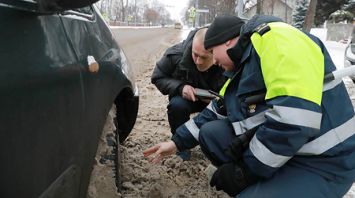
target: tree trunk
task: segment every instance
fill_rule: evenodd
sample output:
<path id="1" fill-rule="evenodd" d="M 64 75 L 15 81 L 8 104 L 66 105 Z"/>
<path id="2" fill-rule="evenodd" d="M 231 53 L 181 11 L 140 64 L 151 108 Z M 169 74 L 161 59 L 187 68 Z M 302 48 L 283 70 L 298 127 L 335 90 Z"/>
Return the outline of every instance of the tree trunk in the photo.
<path id="1" fill-rule="evenodd" d="M 270 4 L 271 11 L 271 15 L 275 14 L 274 13 L 275 0 L 271 0 L 271 6 Z"/>
<path id="2" fill-rule="evenodd" d="M 137 4 L 136 0 L 134 0 L 134 22 L 136 27 L 137 25 L 137 15 L 138 17 L 137 10 Z"/>
<path id="3" fill-rule="evenodd" d="M 124 22 L 125 22 L 125 13 L 124 0 L 120 0 L 121 8 L 121 21 Z"/>
<path id="4" fill-rule="evenodd" d="M 262 4 L 262 0 L 257 0 L 256 7 L 256 14 L 263 14 L 261 12 Z"/>
<path id="5" fill-rule="evenodd" d="M 310 0 L 310 2 L 305 19 L 304 25 L 303 26 L 303 30 L 307 32 L 309 32 L 311 29 L 313 25 L 314 21 L 315 14 L 317 2 L 317 0 Z"/>

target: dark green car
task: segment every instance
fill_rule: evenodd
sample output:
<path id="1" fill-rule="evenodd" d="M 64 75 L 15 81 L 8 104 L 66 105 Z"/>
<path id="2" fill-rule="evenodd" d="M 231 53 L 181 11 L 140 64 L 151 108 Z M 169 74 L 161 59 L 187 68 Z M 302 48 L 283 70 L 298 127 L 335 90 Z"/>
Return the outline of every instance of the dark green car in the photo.
<path id="1" fill-rule="evenodd" d="M 61 197 L 85 197 L 100 136 L 108 113 L 112 106 L 117 106 L 117 127 L 116 142 L 123 142 L 131 131 L 136 119 L 138 108 L 138 92 L 130 67 L 124 54 L 113 38 L 109 28 L 105 23 L 95 7 L 90 5 L 93 1 L 72 7 L 58 6 L 53 6 L 48 9 L 39 2 L 28 0 L 0 0 L 0 140 L 0 155 L 1 159 L 0 172 L 0 198 Z M 85 4 L 90 6 L 81 7 Z"/>

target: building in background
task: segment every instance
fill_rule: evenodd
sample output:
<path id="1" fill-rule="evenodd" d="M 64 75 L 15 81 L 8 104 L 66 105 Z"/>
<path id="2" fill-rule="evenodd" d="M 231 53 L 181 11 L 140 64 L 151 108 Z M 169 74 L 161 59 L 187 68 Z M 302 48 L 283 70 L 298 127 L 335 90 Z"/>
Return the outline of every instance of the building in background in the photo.
<path id="1" fill-rule="evenodd" d="M 297 3 L 300 0 L 259 0 L 260 6 L 260 14 L 271 15 L 281 18 L 281 19 L 290 24 L 292 24 L 292 17 L 293 11 L 296 7 Z M 247 2 L 244 15 L 249 18 L 250 18 L 257 13 L 257 7 L 256 0 L 252 0 Z"/>

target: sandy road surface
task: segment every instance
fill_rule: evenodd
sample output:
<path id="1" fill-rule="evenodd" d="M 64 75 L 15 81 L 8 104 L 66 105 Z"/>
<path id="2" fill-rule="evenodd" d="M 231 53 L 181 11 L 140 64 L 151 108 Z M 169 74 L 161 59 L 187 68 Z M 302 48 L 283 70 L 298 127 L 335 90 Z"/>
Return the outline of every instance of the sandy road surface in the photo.
<path id="1" fill-rule="evenodd" d="M 153 63 L 148 63 L 149 59 L 153 61 L 160 56 L 160 52 L 170 46 L 172 42 L 171 40 L 174 39 L 181 38 L 178 36 L 182 33 L 180 31 L 170 28 L 150 28 L 146 29 L 122 28 L 124 29 L 117 28 L 112 29 L 112 30 L 116 39 L 120 45 L 123 49 L 129 60 L 134 68 L 134 71 L 136 75 L 140 74 L 145 71 L 149 65 Z"/>
<path id="2" fill-rule="evenodd" d="M 140 30 L 128 29 L 118 29 L 114 31 L 127 56 L 136 69 L 137 83 L 140 90 L 140 103 L 138 116 L 136 124 L 131 134 L 122 148 L 124 154 L 122 159 L 123 171 L 123 197 L 148 197 L 152 198 L 167 197 L 228 197 L 221 193 L 217 193 L 210 189 L 204 171 L 208 164 L 208 162 L 199 150 L 194 150 L 192 160 L 184 163 L 180 158 L 175 156 L 166 160 L 160 165 L 154 165 L 149 163 L 142 155 L 143 150 L 159 142 L 170 139 L 170 132 L 166 113 L 167 97 L 163 96 L 150 82 L 150 77 L 156 61 L 160 58 L 165 49 L 180 40 L 181 31 L 169 28 L 159 29 L 144 29 Z M 134 40 L 135 35 L 140 38 Z M 127 40 L 125 35 L 129 35 Z"/>

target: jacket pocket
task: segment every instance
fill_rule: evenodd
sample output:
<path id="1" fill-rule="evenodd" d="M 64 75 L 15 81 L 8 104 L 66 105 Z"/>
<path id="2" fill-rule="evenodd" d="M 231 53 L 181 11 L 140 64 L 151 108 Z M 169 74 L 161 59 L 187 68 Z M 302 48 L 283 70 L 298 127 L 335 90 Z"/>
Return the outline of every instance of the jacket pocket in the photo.
<path id="1" fill-rule="evenodd" d="M 241 111 L 245 117 L 251 117 L 267 109 L 266 106 L 265 96 L 266 92 L 263 88 L 262 90 L 254 91 L 255 92 L 246 93 L 240 96 L 239 95 L 241 103 L 240 106 L 241 107 Z"/>

